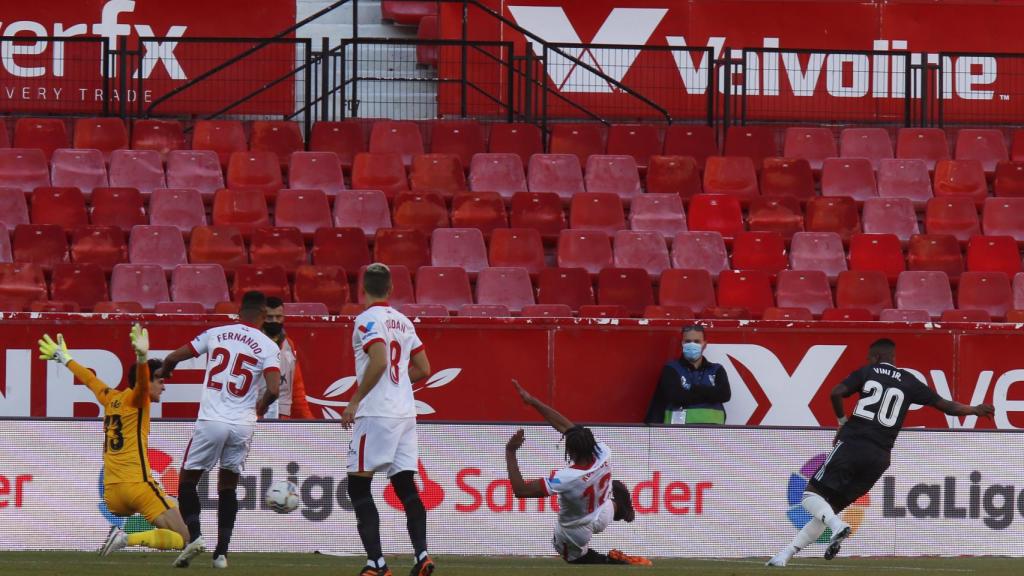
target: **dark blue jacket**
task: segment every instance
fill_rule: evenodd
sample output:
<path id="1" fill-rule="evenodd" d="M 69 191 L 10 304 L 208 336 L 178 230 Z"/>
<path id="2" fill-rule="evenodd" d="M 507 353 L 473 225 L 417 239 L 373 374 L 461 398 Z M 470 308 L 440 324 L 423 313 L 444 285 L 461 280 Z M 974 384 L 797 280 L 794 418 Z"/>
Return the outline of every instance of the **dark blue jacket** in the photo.
<path id="1" fill-rule="evenodd" d="M 645 419 L 646 423 L 664 423 L 665 411 L 693 407 L 724 409 L 724 403 L 731 399 L 731 390 L 725 369 L 719 364 L 708 361 L 701 357 L 698 368 L 681 356 L 680 358 L 667 363 L 662 370 L 659 382 Z"/>

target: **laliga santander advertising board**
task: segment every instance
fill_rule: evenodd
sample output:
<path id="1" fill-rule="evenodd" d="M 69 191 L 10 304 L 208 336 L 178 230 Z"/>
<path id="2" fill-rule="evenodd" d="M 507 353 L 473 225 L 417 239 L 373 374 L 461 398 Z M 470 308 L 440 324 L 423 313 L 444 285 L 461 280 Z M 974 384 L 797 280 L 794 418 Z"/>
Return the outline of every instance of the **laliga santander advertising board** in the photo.
<path id="1" fill-rule="evenodd" d="M 883 335 L 898 342 L 897 363 L 916 374 L 942 397 L 970 404 L 992 402 L 996 410 L 994 420 L 946 416 L 933 409 L 915 407 L 907 414 L 907 427 L 1024 429 L 1024 361 L 1017 352 L 1024 347 L 1024 334 L 1017 325 L 737 322 L 707 322 L 707 358 L 726 367 L 733 397 L 726 405 L 729 425 L 835 426 L 828 395 L 832 387 L 865 362 L 868 344 Z M 515 377 L 575 420 L 583 422 L 642 423 L 664 363 L 680 354 L 680 323 L 636 320 L 474 319 L 417 319 L 416 326 L 435 372 L 430 378 L 414 384 L 418 413 L 422 420 L 481 422 L 537 421 L 537 415 L 521 403 L 509 383 Z M 42 333 L 64 333 L 75 358 L 109 384 L 120 384 L 132 357 L 128 339 L 131 318 L 123 316 L 44 314 L 5 314 L 0 325 L 0 337 L 6 343 L 0 358 L 0 417 L 96 417 L 100 409 L 91 393 L 63 367 L 37 359 L 36 342 Z M 289 318 L 285 328 L 297 347 L 309 404 L 317 418 L 337 419 L 355 390 L 351 319 Z M 153 417 L 195 418 L 204 383 L 205 356 L 181 364 L 167 384 L 161 403 L 153 405 Z M 146 316 L 142 320 L 150 329 L 153 357 L 160 358 L 209 327 L 225 323 L 224 317 L 184 316 Z M 848 414 L 855 398 L 848 399 Z"/>
<path id="2" fill-rule="evenodd" d="M 595 427 L 595 435 L 610 446 L 614 475 L 632 490 L 637 516 L 633 524 L 614 523 L 593 541 L 598 551 L 617 547 L 648 556 L 764 557 L 780 549 L 809 518 L 799 505 L 799 495 L 831 446 L 832 431 L 803 429 Z M 841 514 L 855 531 L 843 548 L 844 555 L 1024 555 L 1024 471 L 1016 464 L 1023 456 L 1019 433 L 905 430 L 898 439 L 891 467 L 870 493 Z M 333 552 L 362 555 L 352 505 L 347 496 L 345 456 L 350 434 L 335 423 L 260 423 L 239 487 L 240 512 L 232 543 L 233 551 Z M 417 479 L 427 513 L 431 550 L 440 554 L 534 555 L 556 557 L 550 541 L 558 507 L 555 499 L 516 500 L 512 495 L 504 466 L 504 444 L 517 427 L 503 425 L 423 424 L 419 428 L 420 465 Z M 102 504 L 101 479 L 101 421 L 9 421 L 3 422 L 11 440 L 0 447 L 0 537 L 6 549 L 96 550 L 113 523 L 132 533 L 149 528 L 141 517 L 111 517 Z M 150 452 L 156 475 L 171 496 L 177 494 L 177 471 L 193 424 L 166 420 L 152 425 Z M 547 426 L 528 426 L 519 461 L 526 478 L 540 477 L 563 465 L 558 434 Z M 385 553 L 408 553 L 409 547 L 401 505 L 382 481 L 374 483 Z M 264 506 L 261 496 L 272 481 L 289 479 L 299 486 L 300 508 L 289 515 L 277 514 Z M 205 536 L 216 538 L 216 488 L 205 481 L 199 486 Z M 821 542 L 806 554 L 819 555 L 825 548 Z"/>

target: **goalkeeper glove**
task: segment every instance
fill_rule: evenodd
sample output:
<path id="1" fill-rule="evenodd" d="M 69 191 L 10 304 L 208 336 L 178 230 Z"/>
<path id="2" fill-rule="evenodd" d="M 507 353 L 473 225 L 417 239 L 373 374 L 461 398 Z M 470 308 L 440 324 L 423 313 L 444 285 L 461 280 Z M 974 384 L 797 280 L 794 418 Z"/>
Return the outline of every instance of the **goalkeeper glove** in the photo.
<path id="1" fill-rule="evenodd" d="M 140 361 L 144 360 L 147 356 L 149 348 L 149 343 L 148 330 L 144 328 L 136 322 L 132 327 L 130 333 L 130 337 L 136 356 Z"/>
<path id="2" fill-rule="evenodd" d="M 38 341 L 40 356 L 38 357 L 42 360 L 54 361 L 60 364 L 65 365 L 72 360 L 64 340 L 62 334 L 58 334 L 56 343 L 54 342 L 48 334 L 44 334 L 43 338 Z"/>

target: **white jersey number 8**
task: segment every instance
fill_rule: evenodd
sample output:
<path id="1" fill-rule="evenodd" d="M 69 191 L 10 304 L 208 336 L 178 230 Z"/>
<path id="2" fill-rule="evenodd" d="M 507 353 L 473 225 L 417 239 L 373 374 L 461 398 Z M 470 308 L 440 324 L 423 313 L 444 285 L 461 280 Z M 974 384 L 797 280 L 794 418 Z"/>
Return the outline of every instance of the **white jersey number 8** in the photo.
<path id="1" fill-rule="evenodd" d="M 853 413 L 856 416 L 870 420 L 876 420 L 876 413 L 868 409 L 881 401 L 877 415 L 877 421 L 885 427 L 891 427 L 896 424 L 905 396 L 901 389 L 894 387 L 886 389 L 879 383 L 873 380 L 865 382 L 862 393 L 867 393 L 859 401 Z"/>

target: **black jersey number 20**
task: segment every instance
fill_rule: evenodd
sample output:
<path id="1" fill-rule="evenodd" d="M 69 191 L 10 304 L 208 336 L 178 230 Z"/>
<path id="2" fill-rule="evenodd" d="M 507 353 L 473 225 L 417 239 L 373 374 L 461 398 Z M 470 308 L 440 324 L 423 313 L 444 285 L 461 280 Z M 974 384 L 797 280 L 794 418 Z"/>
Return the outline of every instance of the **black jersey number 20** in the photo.
<path id="1" fill-rule="evenodd" d="M 862 390 L 862 397 L 855 408 L 853 415 L 870 420 L 875 420 L 884 427 L 892 427 L 897 423 L 905 397 L 901 389 L 894 387 L 885 388 L 879 382 L 871 380 L 865 383 Z M 875 409 L 876 404 L 881 404 Z"/>

